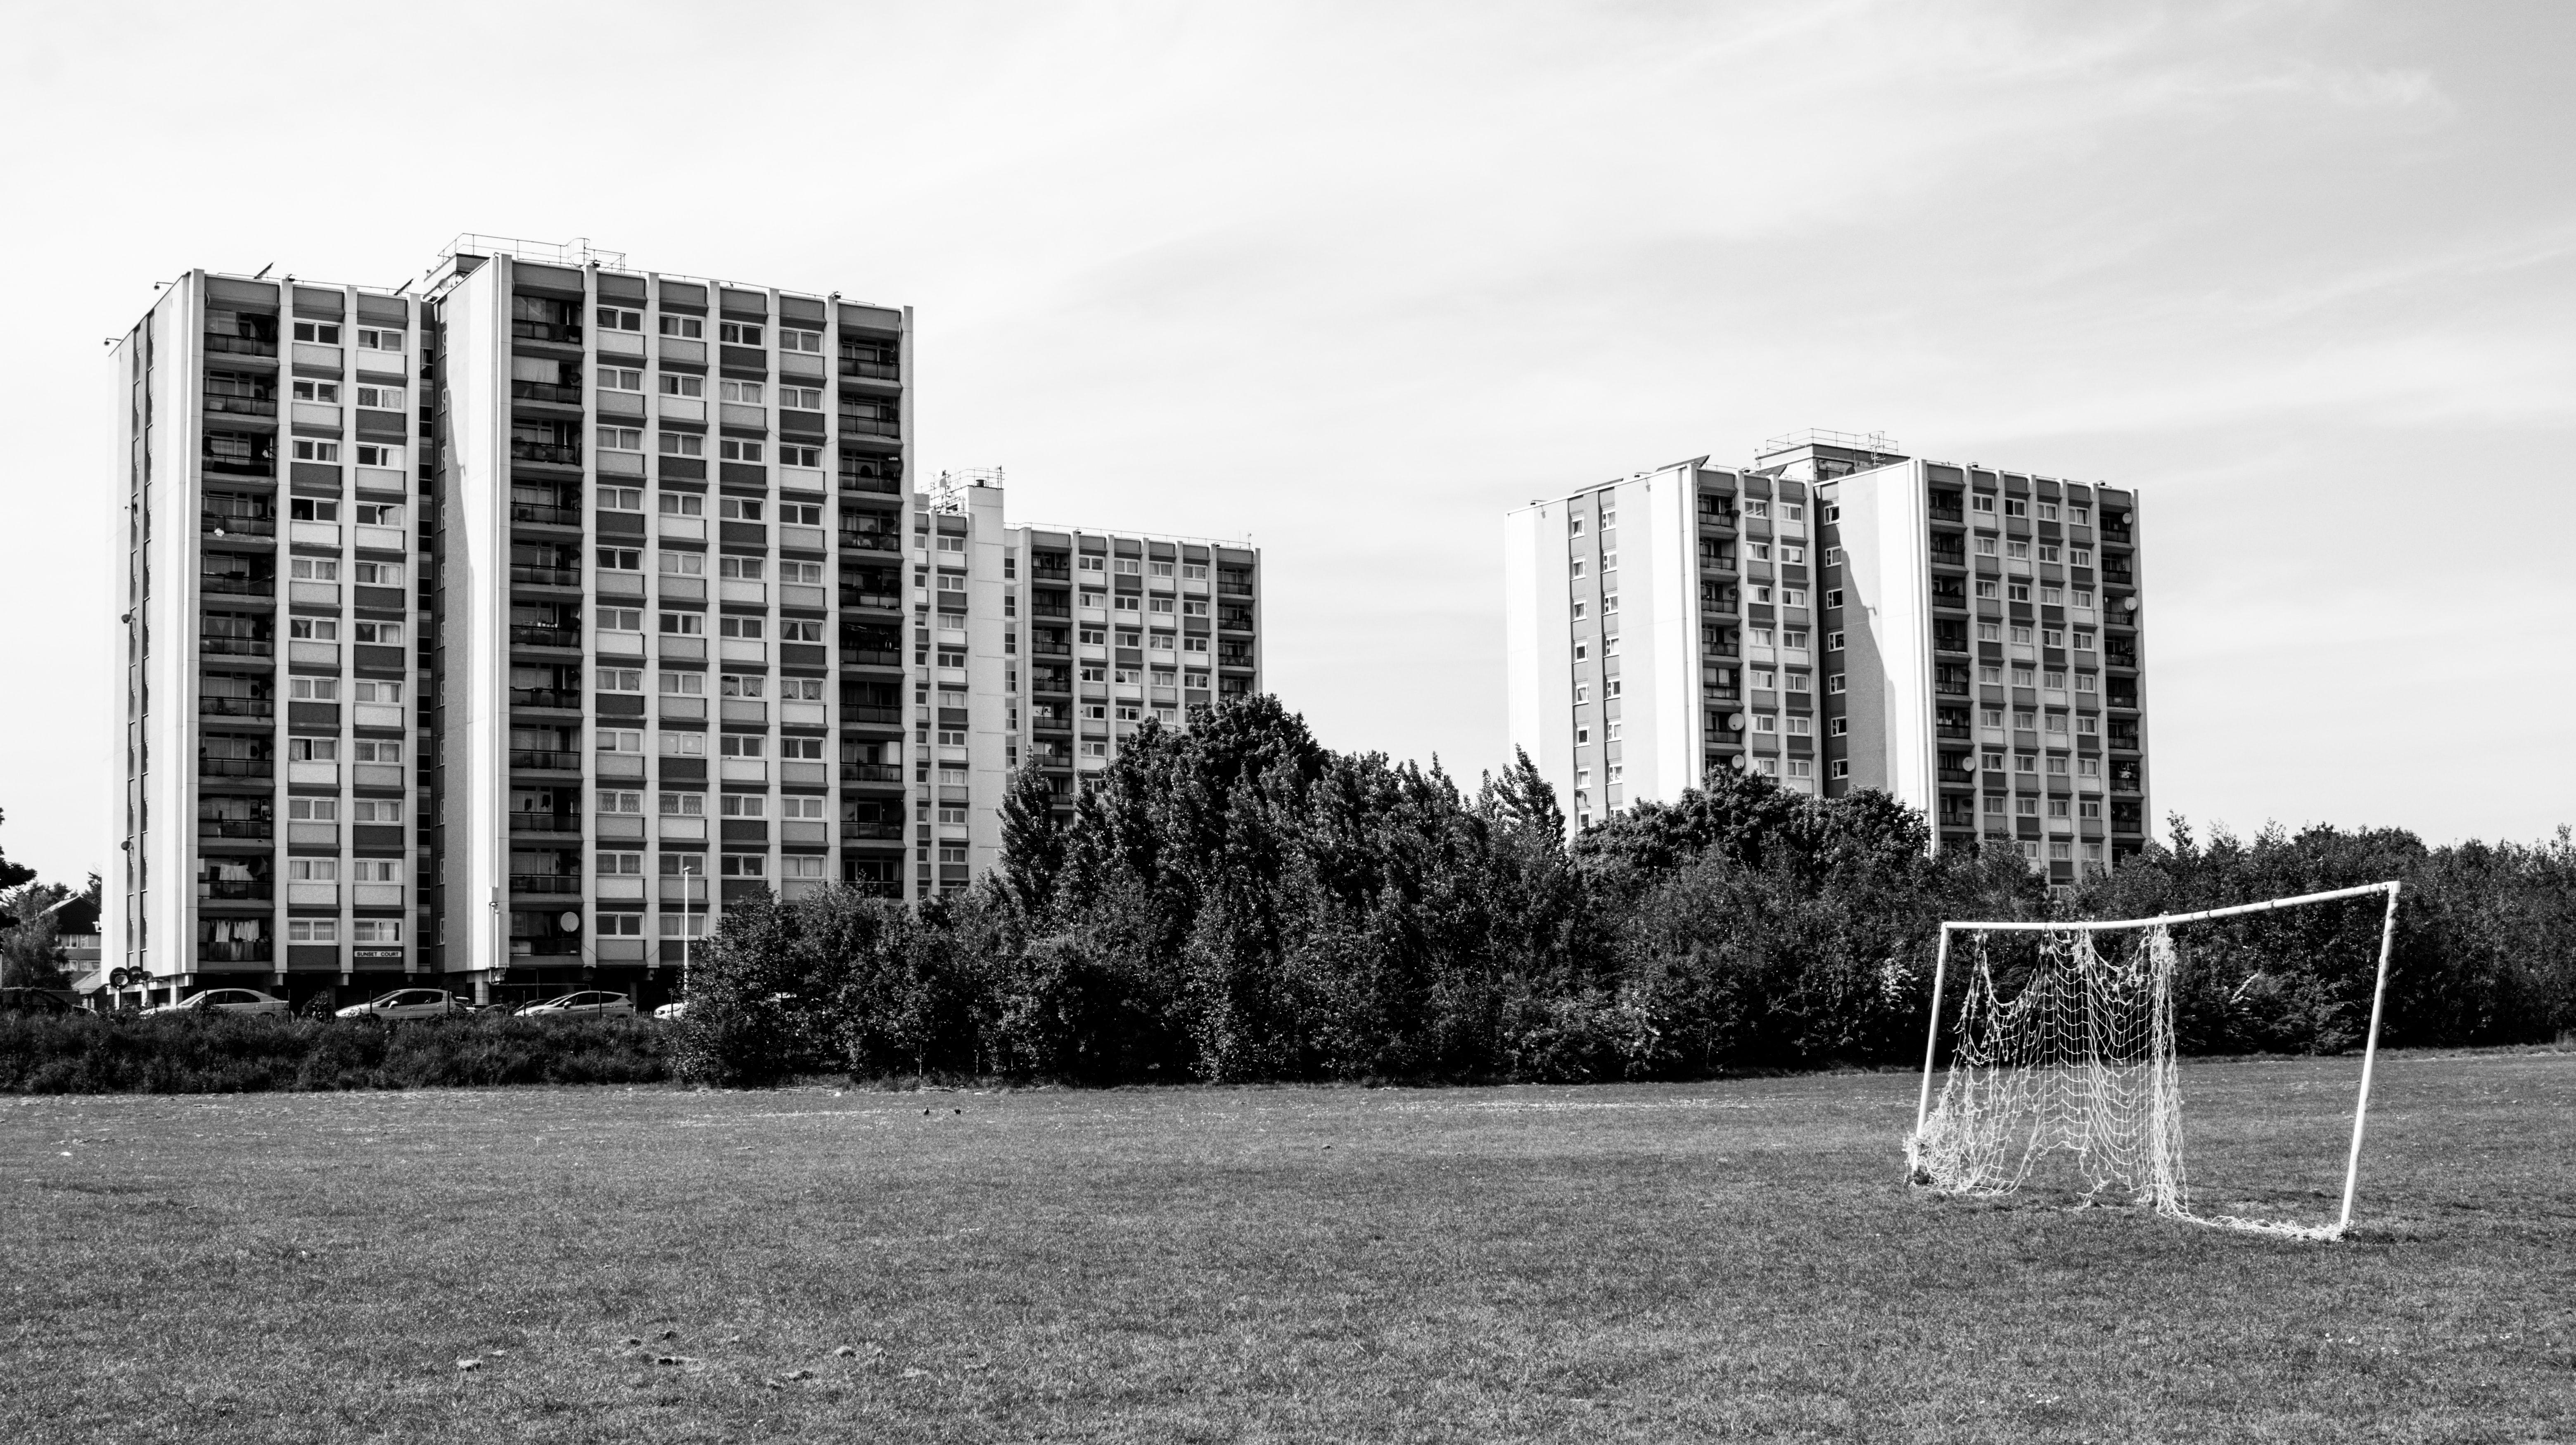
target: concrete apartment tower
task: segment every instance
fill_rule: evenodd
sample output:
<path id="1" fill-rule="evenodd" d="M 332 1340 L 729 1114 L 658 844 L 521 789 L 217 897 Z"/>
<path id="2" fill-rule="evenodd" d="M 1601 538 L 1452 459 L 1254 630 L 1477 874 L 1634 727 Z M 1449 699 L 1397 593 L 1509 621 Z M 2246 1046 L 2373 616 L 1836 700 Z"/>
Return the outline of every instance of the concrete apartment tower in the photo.
<path id="1" fill-rule="evenodd" d="M 1926 813 L 1942 849 L 1988 841 L 2014 847 L 2057 882 L 2115 863 L 2143 846 L 2148 815 L 2137 502 L 2130 491 L 1900 455 L 1885 437 L 1813 432 L 1771 441 L 1747 469 L 1712 467 L 1701 457 L 1532 504 L 1505 517 L 1508 697 L 1511 737 L 1558 787 L 1578 828 L 1640 799 L 1671 800 L 1715 767 L 1752 768 L 1818 797 L 1875 787 Z"/>
<path id="2" fill-rule="evenodd" d="M 343 1000 L 414 982 L 490 999 L 602 986 L 658 1002 L 723 907 L 764 891 L 793 896 L 836 879 L 908 900 L 964 886 L 997 855 L 999 801 L 1023 753 L 1056 759 L 1068 804 L 1079 764 L 1103 765 L 1123 721 L 1169 673 L 1161 658 L 1217 658 L 1226 691 L 1257 688 L 1252 553 L 1236 551 L 1240 635 L 1212 632 L 1205 602 L 1156 642 L 1196 638 L 1195 651 L 1100 652 L 1119 679 L 1076 679 L 1063 661 L 1074 535 L 1007 527 L 997 475 L 913 487 L 909 310 L 626 267 L 621 254 L 464 236 L 418 288 L 395 291 L 188 272 L 116 347 L 119 729 L 119 865 L 108 889 L 106 962 L 148 979 L 127 995 L 159 998 L 219 982 Z M 1098 752 L 1074 753 L 1075 696 L 1101 709 Z M 1206 545 L 1101 536 L 1100 547 L 1160 556 Z"/>

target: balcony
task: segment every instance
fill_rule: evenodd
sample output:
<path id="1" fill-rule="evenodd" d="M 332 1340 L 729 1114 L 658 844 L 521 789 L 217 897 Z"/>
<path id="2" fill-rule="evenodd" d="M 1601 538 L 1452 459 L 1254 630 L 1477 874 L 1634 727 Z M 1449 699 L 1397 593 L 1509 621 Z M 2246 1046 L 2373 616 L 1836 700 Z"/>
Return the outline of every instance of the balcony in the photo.
<path id="1" fill-rule="evenodd" d="M 841 649 L 841 658 L 845 664 L 893 667 L 902 666 L 903 655 L 900 649 L 874 649 L 853 647 L 845 644 Z"/>
<path id="2" fill-rule="evenodd" d="M 274 515 L 253 515 L 207 512 L 201 514 L 201 531 L 210 535 L 222 535 L 236 537 L 274 537 L 276 530 Z"/>
<path id="3" fill-rule="evenodd" d="M 839 474 L 839 486 L 842 491 L 890 494 L 899 494 L 899 483 L 893 478 L 867 475 L 845 471 Z"/>
<path id="4" fill-rule="evenodd" d="M 842 710 L 845 721 L 860 723 L 899 725 L 904 721 L 904 709 L 899 706 L 846 705 Z"/>
<path id="5" fill-rule="evenodd" d="M 198 711 L 200 716 L 263 719 L 272 719 L 275 715 L 273 700 L 210 695 L 200 695 Z"/>
<path id="6" fill-rule="evenodd" d="M 266 963 L 272 961 L 274 954 L 274 939 L 252 939 L 221 942 L 199 941 L 195 946 L 195 957 L 200 964 L 217 963 Z"/>
<path id="7" fill-rule="evenodd" d="M 274 417 L 279 413 L 275 397 L 257 397 L 207 392 L 202 397 L 204 409 L 211 413 L 265 417 Z"/>
<path id="8" fill-rule="evenodd" d="M 844 434 L 897 438 L 901 435 L 899 419 L 846 410 L 839 413 L 840 428 Z"/>
<path id="9" fill-rule="evenodd" d="M 274 357 L 279 354 L 276 340 L 209 332 L 204 337 L 205 348 L 209 353 L 266 357 Z"/>
<path id="10" fill-rule="evenodd" d="M 1073 649 L 1067 643 L 1033 642 L 1029 648 L 1030 654 L 1036 656 L 1057 656 L 1070 657 Z"/>
<path id="11" fill-rule="evenodd" d="M 513 873 L 509 877 L 510 893 L 520 895 L 565 896 L 578 896 L 582 891 L 582 881 L 580 875 L 524 874 Z"/>
<path id="12" fill-rule="evenodd" d="M 874 352 L 856 351 L 844 348 L 840 354 L 842 375 L 888 380 L 900 380 L 900 367 L 898 362 L 880 359 Z"/>
<path id="13" fill-rule="evenodd" d="M 275 587 L 274 576 L 261 576 L 235 573 L 200 573 L 200 590 L 205 593 L 222 595 L 267 596 L 273 594 Z"/>
<path id="14" fill-rule="evenodd" d="M 515 809 L 510 815 L 510 827 L 513 834 L 541 834 L 578 835 L 581 831 L 581 817 L 576 814 L 559 814 Z"/>
<path id="15" fill-rule="evenodd" d="M 584 524 L 582 511 L 576 507 L 514 502 L 511 506 L 511 522 L 579 528 Z"/>
<path id="16" fill-rule="evenodd" d="M 217 839 L 237 841 L 271 841 L 275 835 L 273 821 L 262 819 L 200 819 L 198 821 L 197 836 L 202 839 Z"/>
<path id="17" fill-rule="evenodd" d="M 577 444 L 557 444 L 528 441 L 514 438 L 511 442 L 511 456 L 513 461 L 557 466 L 578 467 L 582 464 L 581 447 Z"/>
<path id="18" fill-rule="evenodd" d="M 273 643 L 270 639 L 220 636 L 202 636 L 200 642 L 201 654 L 272 658 L 274 651 Z"/>
<path id="19" fill-rule="evenodd" d="M 838 535 L 842 546 L 847 549 L 891 553 L 898 553 L 902 550 L 899 536 L 889 533 L 872 533 L 843 529 Z"/>
<path id="20" fill-rule="evenodd" d="M 524 688 L 514 687 L 509 690 L 509 705 L 514 708 L 533 708 L 579 710 L 582 705 L 582 694 L 578 688 L 552 688 L 546 687 Z"/>
<path id="21" fill-rule="evenodd" d="M 267 879 L 227 879 L 223 880 L 200 880 L 195 887 L 199 901 L 229 902 L 272 901 L 274 896 L 274 881 Z"/>
<path id="22" fill-rule="evenodd" d="M 511 324 L 512 338 L 578 346 L 582 343 L 583 329 L 580 324 L 514 318 Z"/>
<path id="23" fill-rule="evenodd" d="M 515 646 L 579 649 L 582 644 L 581 635 L 577 629 L 515 624 L 509 628 L 509 641 Z"/>
<path id="24" fill-rule="evenodd" d="M 578 587 L 581 581 L 580 570 L 575 568 L 517 565 L 510 567 L 510 581 L 514 584 Z"/>
<path id="25" fill-rule="evenodd" d="M 576 407 L 583 405 L 584 397 L 581 388 L 526 380 L 513 380 L 511 394 L 513 399 Z"/>
<path id="26" fill-rule="evenodd" d="M 844 838 L 852 840 L 901 841 L 904 837 L 904 825 L 899 822 L 844 822 L 842 830 Z"/>
<path id="27" fill-rule="evenodd" d="M 902 599 L 899 592 L 878 592 L 847 588 L 842 588 L 840 595 L 842 605 L 846 607 L 863 607 L 896 610 L 900 609 Z"/>
<path id="28" fill-rule="evenodd" d="M 581 765 L 581 753 L 574 751 L 531 749 L 511 749 L 509 766 L 514 770 L 578 772 Z"/>
<path id="29" fill-rule="evenodd" d="M 1220 580 L 1216 585 L 1216 596 L 1253 597 L 1255 589 L 1250 582 L 1227 581 Z"/>
<path id="30" fill-rule="evenodd" d="M 904 781 L 901 766 L 890 764 L 844 762 L 841 766 L 841 780 L 845 782 L 866 783 L 900 784 Z"/>
<path id="31" fill-rule="evenodd" d="M 199 757 L 198 764 L 201 777 L 212 778 L 269 779 L 274 777 L 274 763 L 272 759 Z"/>

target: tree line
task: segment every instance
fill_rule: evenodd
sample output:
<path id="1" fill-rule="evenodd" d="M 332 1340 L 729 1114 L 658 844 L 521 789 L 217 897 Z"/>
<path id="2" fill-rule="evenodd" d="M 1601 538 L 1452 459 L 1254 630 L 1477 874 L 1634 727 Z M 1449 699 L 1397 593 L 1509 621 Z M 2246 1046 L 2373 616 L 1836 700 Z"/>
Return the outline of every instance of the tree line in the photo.
<path id="1" fill-rule="evenodd" d="M 2009 850 L 1930 851 L 1925 817 L 1877 791 L 1821 800 L 1785 791 L 1758 774 L 1719 772 L 1675 803 L 1639 803 L 1569 839 L 1554 791 L 1526 759 L 1469 789 L 1434 766 L 1326 749 L 1273 698 L 1256 695 L 1197 713 L 1187 731 L 1147 728 L 1065 815 L 1034 770 L 1015 775 L 1004 806 L 1001 864 L 967 891 L 914 907 L 844 889 L 729 908 L 696 964 L 672 1059 L 684 1079 L 752 1085 L 799 1074 L 1004 1076 L 1094 1085 L 1195 1080 L 1563 1081 L 1657 1079 L 1920 1059 L 1943 918 L 2139 917 L 2399 878 L 2405 889 L 2383 1043 L 2446 1045 L 2521 1042 L 2576 1023 L 2576 850 L 2564 829 L 2551 844 L 2430 847 L 2398 829 L 2198 836 L 2176 818 L 2172 845 L 2057 896 Z M 2186 1050 L 2328 1052 L 2354 1046 L 2366 1021 L 2381 919 L 2377 899 L 2201 925 L 2179 933 L 2178 1028 Z M 2027 969 L 2029 944 L 1995 942 L 1987 966 Z"/>

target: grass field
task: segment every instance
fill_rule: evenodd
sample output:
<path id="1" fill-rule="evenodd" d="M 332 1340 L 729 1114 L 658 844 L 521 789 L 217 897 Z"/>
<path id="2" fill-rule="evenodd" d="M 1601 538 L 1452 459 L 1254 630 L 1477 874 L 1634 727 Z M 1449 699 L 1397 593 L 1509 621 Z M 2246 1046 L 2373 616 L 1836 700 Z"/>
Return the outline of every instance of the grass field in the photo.
<path id="1" fill-rule="evenodd" d="M 1902 1075 L 1841 1075 L 1683 1086 L 1508 1089 L 696 1094 L 655 1089 L 0 1101 L 0 1227 L 8 1286 L 0 1433 L 13 1441 L 712 1440 L 2520 1440 L 2576 1437 L 2576 1054 L 2386 1059 L 2355 1240 L 2327 1247 L 2201 1228 L 2039 1196 L 1976 1203 L 1919 1197 L 1900 1181 L 1914 1083 Z M 2356 1067 L 2333 1060 L 2200 1063 L 2185 1070 L 2196 1191 L 2204 1206 L 2327 1216 Z"/>

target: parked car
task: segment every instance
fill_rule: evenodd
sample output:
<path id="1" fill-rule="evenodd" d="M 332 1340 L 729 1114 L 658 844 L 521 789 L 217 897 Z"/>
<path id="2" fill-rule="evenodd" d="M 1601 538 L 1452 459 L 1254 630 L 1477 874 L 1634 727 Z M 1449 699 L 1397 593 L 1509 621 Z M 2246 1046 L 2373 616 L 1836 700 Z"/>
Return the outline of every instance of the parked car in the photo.
<path id="1" fill-rule="evenodd" d="M 79 996 L 70 990 L 11 986 L 0 989 L 0 1011 L 67 1013 L 81 1011 Z"/>
<path id="2" fill-rule="evenodd" d="M 335 1011 L 335 1017 L 346 1019 L 371 1019 L 379 1021 L 396 1021 L 443 1017 L 471 1012 L 471 1004 L 443 990 L 419 988 L 395 991 L 365 1003 L 346 1006 Z"/>
<path id="3" fill-rule="evenodd" d="M 527 1005 L 518 1011 L 521 1016 L 554 1018 L 611 1017 L 633 1018 L 636 1012 L 633 1002 L 626 995 L 604 991 L 582 991 Z"/>
<path id="4" fill-rule="evenodd" d="M 215 1012 L 239 1014 L 289 1014 L 292 1008 L 287 1001 L 255 990 L 240 988 L 217 988 L 204 990 L 177 1001 L 143 1010 L 143 1016 L 149 1016 L 187 1012 Z"/>
<path id="5" fill-rule="evenodd" d="M 684 1017 L 687 1006 L 686 1000 L 663 1004 L 655 1009 L 653 1016 L 657 1021 L 676 1021 Z"/>

